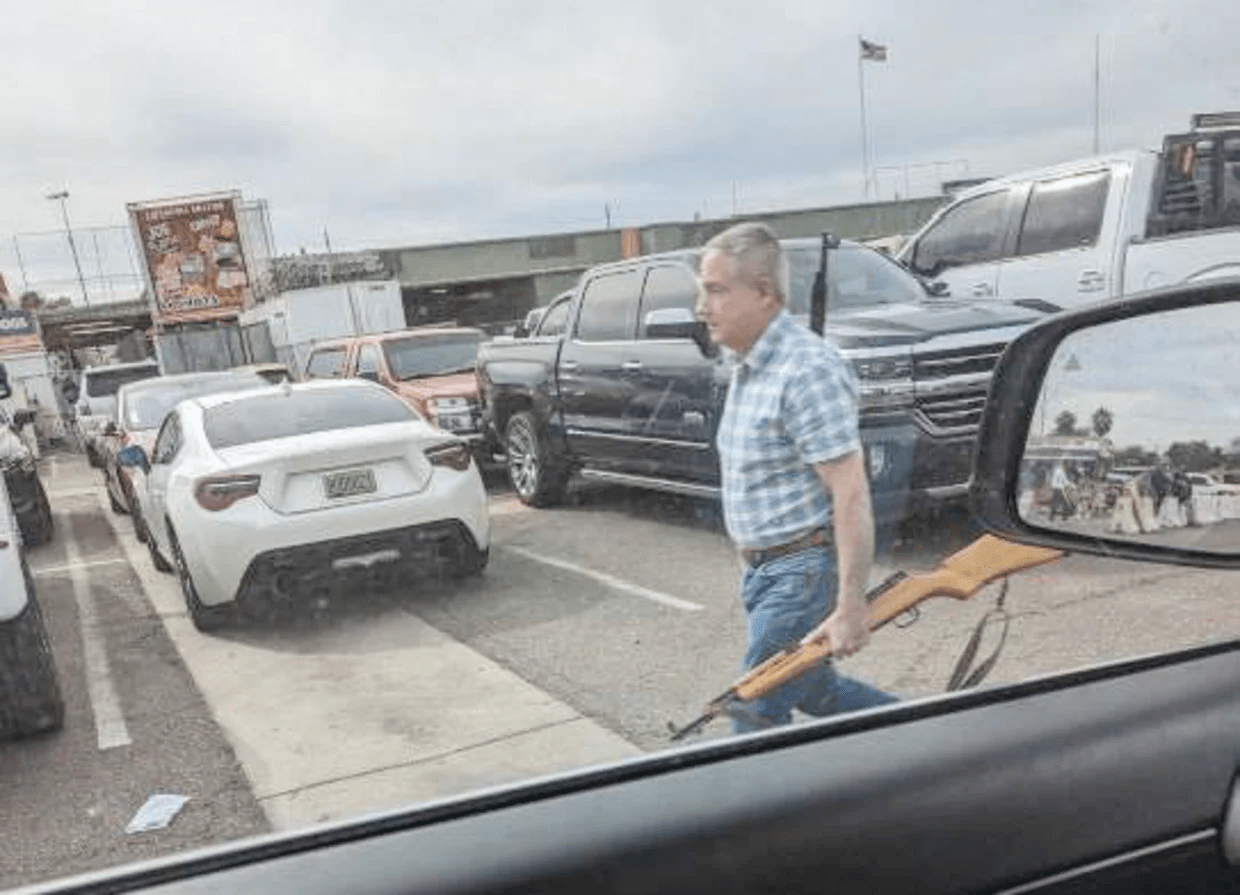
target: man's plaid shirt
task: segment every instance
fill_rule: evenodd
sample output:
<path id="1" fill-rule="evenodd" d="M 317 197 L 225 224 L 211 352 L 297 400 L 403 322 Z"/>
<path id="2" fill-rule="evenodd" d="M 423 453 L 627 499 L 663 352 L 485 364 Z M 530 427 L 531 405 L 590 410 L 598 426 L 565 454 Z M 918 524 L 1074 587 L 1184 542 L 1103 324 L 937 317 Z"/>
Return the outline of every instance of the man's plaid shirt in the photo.
<path id="1" fill-rule="evenodd" d="M 726 402 L 716 440 L 721 463 L 723 506 L 728 534 L 738 547 L 760 549 L 782 544 L 832 522 L 830 496 L 811 464 L 838 459 L 862 448 L 858 428 L 857 387 L 850 368 L 835 347 L 801 326 L 784 310 L 769 325 L 745 357 L 736 357 Z"/>

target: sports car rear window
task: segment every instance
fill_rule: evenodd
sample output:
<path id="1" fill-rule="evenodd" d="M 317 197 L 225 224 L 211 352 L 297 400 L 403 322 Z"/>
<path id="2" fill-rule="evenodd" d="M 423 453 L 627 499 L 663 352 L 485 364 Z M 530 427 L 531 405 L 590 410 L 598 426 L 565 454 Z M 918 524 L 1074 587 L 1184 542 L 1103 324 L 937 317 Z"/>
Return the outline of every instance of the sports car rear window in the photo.
<path id="1" fill-rule="evenodd" d="M 325 389 L 267 393 L 215 405 L 204 412 L 204 430 L 212 448 L 218 449 L 300 435 L 418 419 L 417 415 L 404 401 L 383 390 L 368 388 Z"/>

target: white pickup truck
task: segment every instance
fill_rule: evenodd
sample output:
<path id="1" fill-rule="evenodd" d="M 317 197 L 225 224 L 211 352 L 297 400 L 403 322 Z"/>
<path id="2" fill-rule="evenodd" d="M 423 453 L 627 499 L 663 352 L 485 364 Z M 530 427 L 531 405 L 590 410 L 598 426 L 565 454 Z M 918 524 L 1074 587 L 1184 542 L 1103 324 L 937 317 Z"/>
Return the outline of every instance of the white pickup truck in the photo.
<path id="1" fill-rule="evenodd" d="M 1240 112 L 1193 115 L 1191 132 L 1166 136 L 1161 151 L 1140 150 L 1081 160 L 989 181 L 961 194 L 932 217 L 901 249 L 899 259 L 916 272 L 943 282 L 954 297 L 1016 301 L 1042 307 L 1070 308 L 1107 301 L 1136 292 L 1211 278 L 1240 275 Z"/>

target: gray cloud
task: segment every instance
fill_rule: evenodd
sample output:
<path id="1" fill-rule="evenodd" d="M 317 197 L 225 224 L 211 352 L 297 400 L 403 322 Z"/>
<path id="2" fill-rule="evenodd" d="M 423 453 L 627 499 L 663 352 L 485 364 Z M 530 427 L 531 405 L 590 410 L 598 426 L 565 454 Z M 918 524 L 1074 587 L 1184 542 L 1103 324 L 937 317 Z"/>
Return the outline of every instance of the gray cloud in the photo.
<path id="1" fill-rule="evenodd" d="M 341 248 L 451 240 L 600 226 L 608 202 L 621 224 L 728 212 L 734 182 L 742 210 L 860 200 L 856 40 L 859 33 L 890 46 L 890 62 L 865 68 L 876 163 L 887 167 L 967 159 L 969 174 L 996 174 L 1082 155 L 1091 147 L 1093 34 L 1103 36 L 1103 148 L 1150 145 L 1197 110 L 1240 106 L 1240 60 L 1231 50 L 1240 10 L 1222 0 L 1162 0 L 977 4 L 946 0 L 908 4 L 798 1 L 781 4 L 642 2 L 603 5 L 558 3 L 241 2 L 145 4 L 133 0 L 88 6 L 63 1 L 28 4 L 6 17 L 9 80 L 0 89 L 2 234 L 55 229 L 59 218 L 43 194 L 67 185 L 77 224 L 123 224 L 125 202 L 235 187 L 269 200 L 279 248 L 319 244 L 327 226 Z M 933 170 L 909 171 L 914 193 L 935 188 Z M 902 172 L 887 171 L 881 180 L 885 195 L 904 188 Z M 12 276 L 12 259 L 0 252 L 0 267 Z"/>

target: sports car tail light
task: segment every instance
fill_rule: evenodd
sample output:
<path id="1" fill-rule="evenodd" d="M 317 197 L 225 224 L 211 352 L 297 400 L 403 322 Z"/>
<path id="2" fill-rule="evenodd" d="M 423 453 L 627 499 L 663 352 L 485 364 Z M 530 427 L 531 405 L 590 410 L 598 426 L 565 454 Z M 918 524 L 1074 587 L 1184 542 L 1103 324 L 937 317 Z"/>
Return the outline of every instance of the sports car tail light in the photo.
<path id="1" fill-rule="evenodd" d="M 209 511 L 220 511 L 230 507 L 241 499 L 258 494 L 261 477 L 257 475 L 218 475 L 201 478 L 195 483 L 194 490 L 195 499 L 200 506 Z"/>
<path id="2" fill-rule="evenodd" d="M 432 465 L 449 468 L 458 471 L 464 471 L 468 469 L 472 460 L 471 452 L 466 445 L 458 443 L 447 443 L 426 449 L 425 454 Z"/>

